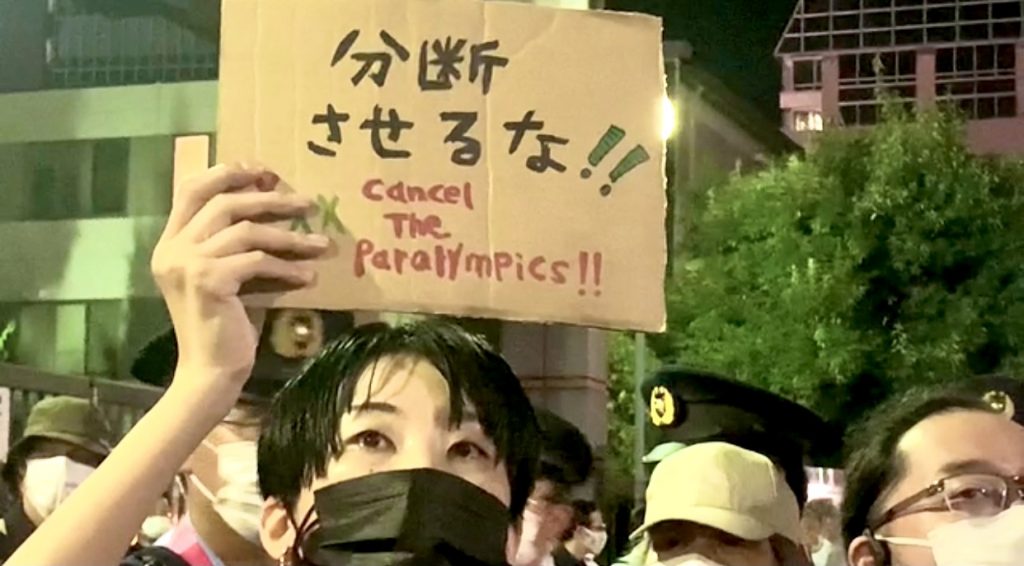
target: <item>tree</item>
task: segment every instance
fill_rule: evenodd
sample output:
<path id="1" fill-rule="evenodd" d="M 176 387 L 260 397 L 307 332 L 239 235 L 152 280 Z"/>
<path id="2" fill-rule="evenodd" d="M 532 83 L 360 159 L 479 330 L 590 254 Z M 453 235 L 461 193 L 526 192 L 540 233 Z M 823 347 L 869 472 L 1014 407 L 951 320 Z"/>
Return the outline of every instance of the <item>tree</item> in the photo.
<path id="1" fill-rule="evenodd" d="M 810 153 L 774 164 L 758 174 L 734 177 L 693 202 L 695 222 L 677 259 L 675 274 L 668 283 L 669 331 L 652 342 L 661 359 L 722 372 L 805 403 L 830 420 L 846 424 L 885 397 L 916 384 L 936 383 L 976 373 L 1024 368 L 1024 165 L 972 156 L 963 145 L 962 122 L 955 116 L 944 112 L 911 113 L 891 104 L 881 123 L 867 132 L 839 131 L 825 135 Z"/>

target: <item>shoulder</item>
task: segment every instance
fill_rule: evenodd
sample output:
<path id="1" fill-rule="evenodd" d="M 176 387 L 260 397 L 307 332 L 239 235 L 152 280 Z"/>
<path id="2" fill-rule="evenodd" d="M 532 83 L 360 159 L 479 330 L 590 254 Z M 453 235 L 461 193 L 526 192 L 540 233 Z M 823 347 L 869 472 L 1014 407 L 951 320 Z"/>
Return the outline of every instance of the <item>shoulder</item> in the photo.
<path id="1" fill-rule="evenodd" d="M 189 566 L 187 562 L 180 556 L 171 550 L 160 546 L 150 546 L 134 552 L 126 557 L 120 564 L 120 566 Z"/>

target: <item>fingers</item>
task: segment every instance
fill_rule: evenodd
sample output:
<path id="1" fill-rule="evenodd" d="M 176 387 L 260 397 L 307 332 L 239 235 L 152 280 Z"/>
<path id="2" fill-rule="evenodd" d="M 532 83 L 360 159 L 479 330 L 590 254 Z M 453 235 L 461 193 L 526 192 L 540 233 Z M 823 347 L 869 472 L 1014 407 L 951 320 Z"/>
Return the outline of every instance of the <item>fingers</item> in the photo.
<path id="1" fill-rule="evenodd" d="M 169 235 L 175 235 L 214 197 L 225 192 L 253 186 L 262 191 L 274 190 L 278 179 L 276 175 L 258 166 L 240 164 L 228 165 L 221 164 L 213 167 L 181 185 L 174 193 L 173 206 L 165 231 Z"/>
<path id="2" fill-rule="evenodd" d="M 223 193 L 215 195 L 180 231 L 179 236 L 185 240 L 197 243 L 207 240 L 228 227 L 241 221 L 274 218 L 281 219 L 301 216 L 306 214 L 312 206 L 312 202 L 308 197 L 270 192 L 247 192 L 243 193 Z"/>
<path id="3" fill-rule="evenodd" d="M 208 257 L 225 257 L 257 250 L 269 252 L 273 254 L 311 258 L 318 256 L 326 250 L 329 244 L 329 239 L 323 235 L 313 234 L 303 234 L 264 224 L 243 220 L 220 231 L 199 246 L 202 254 Z"/>
<path id="4" fill-rule="evenodd" d="M 282 259 L 263 251 L 252 251 L 239 254 L 216 260 L 224 268 L 216 270 L 218 275 L 230 278 L 230 284 L 233 289 L 232 293 L 237 293 L 244 283 L 257 279 L 278 281 L 298 287 L 310 285 L 315 279 L 315 272 L 311 266 L 299 262 Z"/>

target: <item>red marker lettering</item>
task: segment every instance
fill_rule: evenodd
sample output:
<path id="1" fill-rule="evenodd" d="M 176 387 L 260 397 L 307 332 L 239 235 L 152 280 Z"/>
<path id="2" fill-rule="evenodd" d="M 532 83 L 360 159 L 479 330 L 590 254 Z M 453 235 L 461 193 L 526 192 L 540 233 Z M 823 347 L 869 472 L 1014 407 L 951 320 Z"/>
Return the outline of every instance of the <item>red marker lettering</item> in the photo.
<path id="1" fill-rule="evenodd" d="M 531 275 L 535 279 L 540 282 L 544 282 L 547 280 L 547 276 L 542 271 L 542 267 L 546 264 L 547 260 L 542 256 L 538 256 L 531 261 L 528 268 Z"/>
<path id="2" fill-rule="evenodd" d="M 356 277 L 361 278 L 365 276 L 366 272 L 365 260 L 374 250 L 374 245 L 370 240 L 362 239 L 357 242 L 355 249 L 353 272 Z"/>

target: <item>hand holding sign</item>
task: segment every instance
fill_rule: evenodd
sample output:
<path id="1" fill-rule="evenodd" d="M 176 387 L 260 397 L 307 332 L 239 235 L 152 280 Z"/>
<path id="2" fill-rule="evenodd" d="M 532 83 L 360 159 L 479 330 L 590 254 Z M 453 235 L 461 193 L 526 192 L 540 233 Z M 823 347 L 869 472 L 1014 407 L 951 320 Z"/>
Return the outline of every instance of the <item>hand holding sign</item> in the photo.
<path id="1" fill-rule="evenodd" d="M 251 373 L 259 337 L 238 297 L 243 285 L 257 279 L 272 280 L 291 288 L 300 288 L 313 282 L 315 273 L 310 266 L 287 258 L 315 258 L 326 249 L 327 239 L 320 235 L 304 235 L 257 222 L 269 218 L 284 218 L 305 214 L 311 204 L 308 197 L 273 192 L 277 177 L 261 168 L 237 166 L 216 166 L 186 183 L 175 193 L 174 204 L 163 234 L 154 251 L 152 269 L 173 321 L 178 342 L 179 358 L 174 387 L 184 387 L 211 400 L 211 410 L 228 412 Z M 219 377 L 214 382 L 190 383 L 194 375 L 206 379 L 211 375 Z"/>
<path id="2" fill-rule="evenodd" d="M 324 234 L 332 239 L 330 256 L 316 264 L 321 284 L 299 292 L 258 297 L 253 303 L 283 307 L 420 311 L 660 331 L 664 324 L 665 203 L 660 111 L 664 88 L 659 21 L 651 17 L 463 0 L 225 0 L 221 51 L 219 159 L 260 159 L 278 171 L 286 188 L 315 198 L 317 211 L 292 223 L 294 232 Z M 261 30 L 254 46 L 251 29 Z"/>

